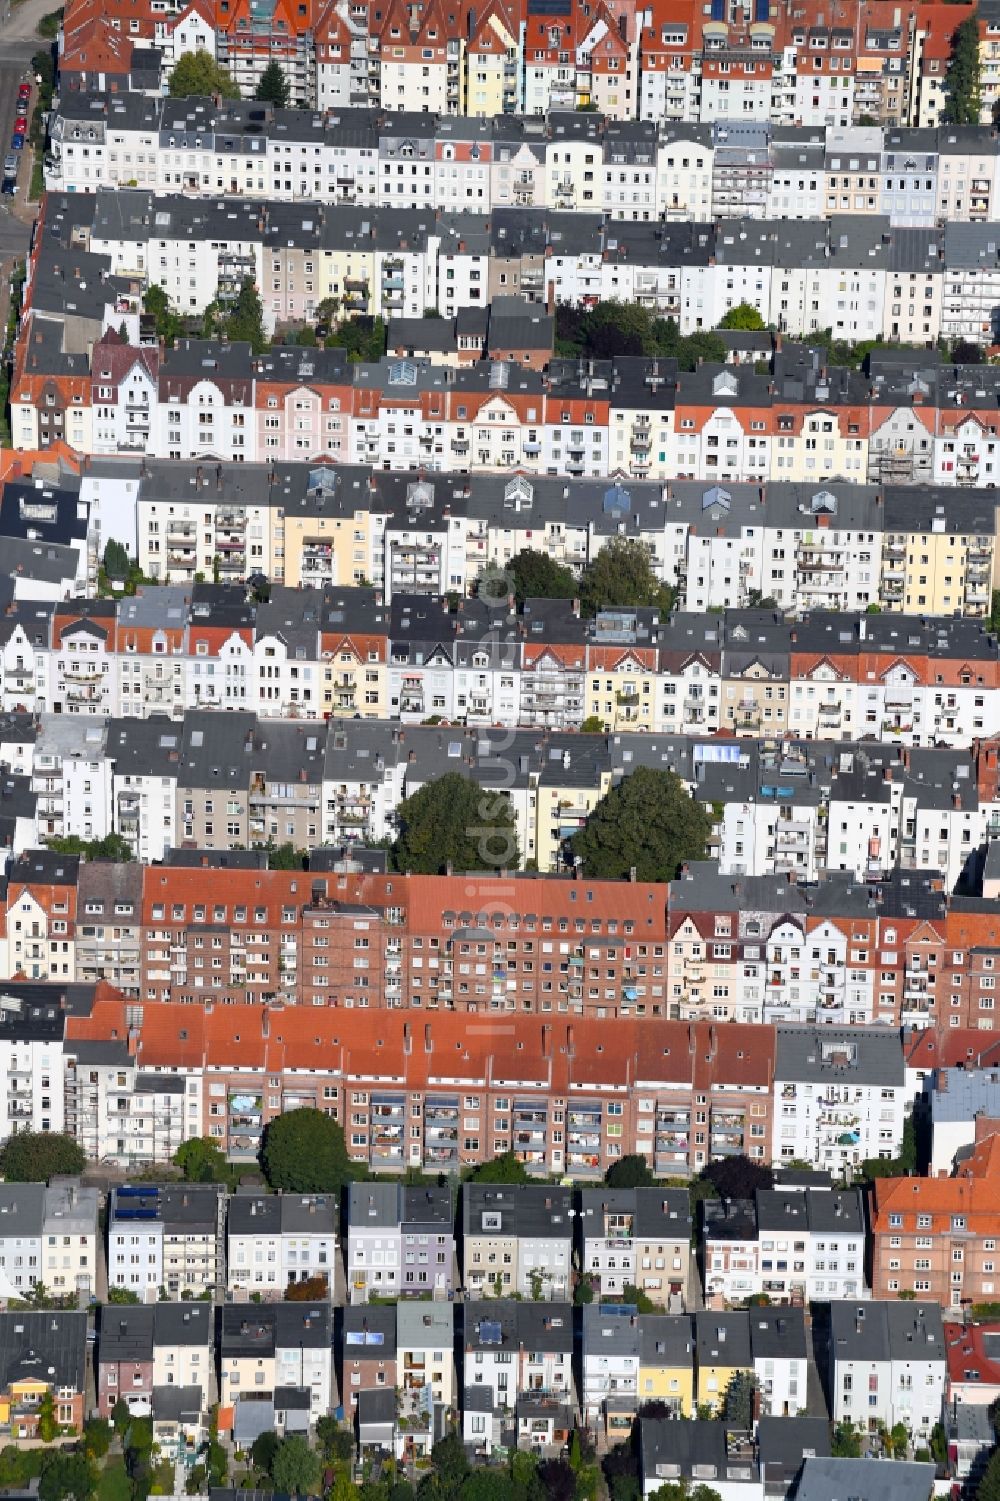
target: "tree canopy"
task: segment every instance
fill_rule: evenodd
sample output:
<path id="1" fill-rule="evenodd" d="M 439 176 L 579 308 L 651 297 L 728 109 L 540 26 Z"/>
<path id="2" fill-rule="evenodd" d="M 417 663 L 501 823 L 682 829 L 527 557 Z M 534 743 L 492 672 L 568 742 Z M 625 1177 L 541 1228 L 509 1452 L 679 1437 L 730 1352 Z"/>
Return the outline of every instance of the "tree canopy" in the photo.
<path id="1" fill-rule="evenodd" d="M 91 860 L 104 859 L 126 864 L 134 859 L 134 853 L 128 841 L 120 834 L 113 832 L 101 838 L 87 841 L 76 835 L 50 837 L 46 845 L 55 852 L 67 855 L 79 855 Z"/>
<path id="2" fill-rule="evenodd" d="M 217 1144 L 211 1138 L 195 1137 L 181 1144 L 174 1156 L 173 1161 L 182 1171 L 186 1180 L 190 1182 L 217 1183 L 229 1181 L 229 1168 L 224 1155 Z"/>
<path id="3" fill-rule="evenodd" d="M 614 536 L 595 556 L 584 571 L 579 586 L 582 612 L 590 617 L 604 609 L 619 607 L 658 607 L 665 615 L 672 608 L 673 592 L 656 577 L 649 548 L 640 541 Z"/>
<path id="4" fill-rule="evenodd" d="M 627 878 L 633 865 L 639 881 L 666 881 L 674 879 L 682 862 L 703 859 L 712 826 L 711 814 L 690 796 L 679 777 L 672 771 L 640 766 L 611 790 L 596 805 L 583 828 L 571 838 L 570 847 L 574 858 L 582 862 L 584 876 L 595 879 Z"/>
<path id="5" fill-rule="evenodd" d="M 754 1427 L 754 1399 L 758 1384 L 755 1374 L 747 1370 L 737 1370 L 731 1378 L 724 1396 L 723 1415 L 728 1425 L 734 1429 L 750 1431 Z"/>
<path id="6" fill-rule="evenodd" d="M 725 330 L 752 331 L 763 331 L 767 327 L 758 309 L 752 304 L 743 302 L 730 309 L 720 321 L 718 328 Z"/>
<path id="7" fill-rule="evenodd" d="M 285 108 L 289 104 L 291 92 L 289 82 L 278 61 L 272 61 L 266 67 L 258 83 L 254 96 L 257 101 L 270 103 L 279 108 Z"/>
<path id="8" fill-rule="evenodd" d="M 528 1182 L 528 1175 L 523 1164 L 512 1151 L 507 1151 L 500 1156 L 479 1165 L 469 1174 L 469 1181 L 494 1184 L 520 1184 Z"/>
<path id="9" fill-rule="evenodd" d="M 271 1475 L 277 1491 L 299 1495 L 313 1495 L 318 1492 L 321 1475 L 320 1457 L 310 1446 L 306 1438 L 300 1434 L 294 1434 L 281 1439 L 271 1463 Z"/>
<path id="10" fill-rule="evenodd" d="M 182 333 L 184 328 L 183 319 L 172 309 L 168 295 L 162 287 L 155 283 L 147 287 L 143 295 L 143 312 L 153 318 L 157 335 L 170 347 Z"/>
<path id="11" fill-rule="evenodd" d="M 305 1193 L 338 1193 L 343 1185 L 351 1181 L 353 1170 L 347 1151 L 343 1129 L 333 1117 L 311 1107 L 289 1111 L 271 1121 L 266 1128 L 261 1149 L 261 1165 L 271 1189 Z"/>
<path id="12" fill-rule="evenodd" d="M 946 98 L 941 118 L 944 124 L 978 125 L 980 121 L 981 99 L 981 73 L 978 14 L 974 12 L 960 23 L 953 34 L 945 82 Z"/>
<path id="13" fill-rule="evenodd" d="M 386 327 L 382 318 L 363 315 L 341 321 L 327 336 L 324 342 L 327 347 L 339 347 L 345 349 L 349 361 L 353 363 L 375 362 L 383 357 L 386 347 Z M 321 317 L 324 304 L 320 303 Z"/>
<path id="14" fill-rule="evenodd" d="M 240 93 L 239 88 L 229 73 L 218 64 L 209 53 L 201 51 L 183 53 L 178 59 L 169 79 L 169 95 L 175 98 L 218 95 L 227 99 L 239 99 Z"/>
<path id="15" fill-rule="evenodd" d="M 652 1172 L 645 1157 L 639 1154 L 627 1154 L 610 1165 L 605 1176 L 605 1181 L 608 1186 L 621 1189 L 652 1186 L 655 1180 Z"/>
<path id="16" fill-rule="evenodd" d="M 606 300 L 589 309 L 563 304 L 557 305 L 555 351 L 558 356 L 606 359 L 630 355 L 657 356 L 676 359 L 681 371 L 697 369 L 699 360 L 720 362 L 726 359 L 726 344 L 717 334 L 706 332 L 683 336 L 675 320 L 659 318 L 641 304 Z"/>
<path id="17" fill-rule="evenodd" d="M 512 588 L 517 606 L 522 607 L 526 598 L 576 598 L 580 585 L 571 569 L 558 563 L 546 554 L 536 549 L 521 549 L 502 570 L 488 569 L 481 575 L 479 592 L 492 600 L 497 600 L 500 593 L 506 594 L 508 588 Z"/>
<path id="18" fill-rule="evenodd" d="M 507 793 L 485 788 L 455 771 L 428 783 L 400 803 L 397 808 L 398 836 L 391 852 L 396 870 L 427 874 L 440 873 L 449 864 L 457 871 L 515 869 L 521 863 L 514 813 Z"/>
<path id="19" fill-rule="evenodd" d="M 253 279 L 247 276 L 243 281 L 235 302 L 227 317 L 223 321 L 225 332 L 232 342 L 249 342 L 255 355 L 262 353 L 269 345 L 269 340 L 264 328 L 262 302 Z"/>
<path id="20" fill-rule="evenodd" d="M 65 1134 L 44 1132 L 38 1133 L 27 1131 L 12 1135 L 0 1150 L 0 1173 L 7 1182 L 48 1182 L 54 1175 L 81 1175 L 86 1165 L 85 1155 L 74 1139 Z"/>
<path id="21" fill-rule="evenodd" d="M 58 1449 L 52 1451 L 47 1457 L 39 1479 L 38 1493 L 39 1501 L 87 1501 L 93 1495 L 97 1478 L 92 1464 L 86 1453 L 73 1453 L 66 1450 Z"/>
<path id="22" fill-rule="evenodd" d="M 743 1154 L 737 1154 L 726 1158 L 722 1158 L 708 1163 L 702 1171 L 702 1176 L 715 1187 L 719 1196 L 725 1199 L 752 1199 L 758 1189 L 769 1189 L 773 1187 L 773 1173 L 770 1167 L 762 1162 L 753 1161 Z"/>
<path id="23" fill-rule="evenodd" d="M 269 870 L 300 871 L 306 868 L 307 854 L 305 850 L 296 848 L 293 842 L 289 841 L 278 845 L 273 844 L 267 847 L 268 865 Z"/>

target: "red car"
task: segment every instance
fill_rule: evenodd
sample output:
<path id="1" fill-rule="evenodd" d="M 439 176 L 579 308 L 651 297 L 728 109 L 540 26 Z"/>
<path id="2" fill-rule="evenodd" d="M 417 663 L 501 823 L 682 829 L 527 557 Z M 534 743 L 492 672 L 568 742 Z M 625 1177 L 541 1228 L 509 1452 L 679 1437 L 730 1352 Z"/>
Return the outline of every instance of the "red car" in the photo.
<path id="1" fill-rule="evenodd" d="M 23 115 L 19 115 L 16 119 L 14 129 L 16 133 L 26 133 L 27 129 L 27 117 Z"/>
<path id="2" fill-rule="evenodd" d="M 20 87 L 18 94 L 18 100 L 19 106 L 25 106 L 30 99 L 30 86 L 25 84 Z"/>

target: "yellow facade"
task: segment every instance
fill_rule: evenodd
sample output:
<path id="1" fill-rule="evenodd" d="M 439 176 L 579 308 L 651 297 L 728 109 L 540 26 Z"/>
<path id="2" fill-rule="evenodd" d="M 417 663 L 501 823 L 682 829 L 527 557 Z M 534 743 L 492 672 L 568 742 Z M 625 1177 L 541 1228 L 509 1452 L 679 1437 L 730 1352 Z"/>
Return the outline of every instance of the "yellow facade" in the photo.
<path id="1" fill-rule="evenodd" d="M 272 512 L 272 555 L 279 559 L 283 549 L 283 583 L 294 588 L 312 586 L 328 581 L 335 587 L 351 587 L 368 578 L 370 569 L 372 516 L 367 511 L 348 516 L 280 515 L 276 507 Z M 317 566 L 322 570 L 319 577 L 315 570 Z"/>
<path id="2" fill-rule="evenodd" d="M 882 604 L 886 607 L 912 614 L 930 614 L 984 616 L 989 614 L 995 555 L 993 536 L 933 530 L 928 532 L 886 533 L 884 541 Z"/>
<path id="3" fill-rule="evenodd" d="M 655 1400 L 662 1401 L 677 1409 L 683 1418 L 691 1418 L 694 1414 L 694 1376 L 693 1363 L 686 1366 L 660 1365 L 642 1361 L 639 1368 L 638 1399 L 640 1403 Z"/>
<path id="4" fill-rule="evenodd" d="M 330 296 L 339 300 L 343 311 L 350 313 L 369 311 L 375 280 L 375 248 L 366 249 L 360 246 L 326 249 L 320 259 L 320 280 L 318 290 L 318 302 Z M 366 287 L 368 291 L 368 300 L 363 294 Z"/>
<path id="5" fill-rule="evenodd" d="M 388 718 L 387 702 L 387 664 L 383 662 L 371 662 L 364 658 L 355 650 L 344 645 L 336 650 L 333 657 L 323 663 L 323 711 L 326 716 L 337 718 Z"/>
<path id="6" fill-rule="evenodd" d="M 720 1410 L 727 1390 L 733 1377 L 740 1368 L 709 1364 L 704 1366 L 699 1363 L 697 1378 L 697 1399 L 699 1406 L 704 1405 L 712 1410 L 713 1415 Z"/>
<path id="7" fill-rule="evenodd" d="M 594 788 L 548 786 L 538 787 L 536 808 L 535 847 L 539 871 L 544 872 L 560 868 L 560 852 L 563 841 L 570 832 L 582 827 L 590 813 L 610 787 L 610 774 L 602 776 L 600 787 Z"/>
<path id="8" fill-rule="evenodd" d="M 657 675 L 653 669 L 647 669 L 631 658 L 626 658 L 612 669 L 589 670 L 586 677 L 584 716 L 600 718 L 605 732 L 630 731 L 652 731 L 656 729 Z"/>

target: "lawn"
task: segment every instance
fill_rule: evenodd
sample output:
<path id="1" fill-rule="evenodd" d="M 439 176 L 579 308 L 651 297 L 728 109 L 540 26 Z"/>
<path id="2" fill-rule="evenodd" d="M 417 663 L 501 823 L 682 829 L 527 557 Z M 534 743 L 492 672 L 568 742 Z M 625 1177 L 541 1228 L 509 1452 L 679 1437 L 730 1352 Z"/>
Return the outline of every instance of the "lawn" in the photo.
<path id="1" fill-rule="evenodd" d="M 125 1468 L 123 1459 L 119 1456 L 111 1457 L 100 1475 L 97 1490 L 97 1501 L 131 1501 L 131 1485 Z"/>

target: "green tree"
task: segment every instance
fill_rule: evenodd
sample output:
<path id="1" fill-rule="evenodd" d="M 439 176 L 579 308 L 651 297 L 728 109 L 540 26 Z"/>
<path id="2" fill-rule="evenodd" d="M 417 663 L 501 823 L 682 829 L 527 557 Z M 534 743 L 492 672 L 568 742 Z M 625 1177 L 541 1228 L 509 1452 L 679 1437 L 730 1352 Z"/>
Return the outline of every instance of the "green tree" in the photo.
<path id="1" fill-rule="evenodd" d="M 576 1306 L 586 1306 L 593 1303 L 595 1294 L 593 1282 L 589 1276 L 584 1275 L 579 1278 L 575 1287 L 573 1301 Z"/>
<path id="2" fill-rule="evenodd" d="M 386 347 L 386 325 L 381 317 L 372 318 L 365 315 L 341 321 L 336 328 L 332 329 L 325 341 L 326 347 L 343 347 L 351 363 L 364 363 L 377 361 L 384 355 Z"/>
<path id="3" fill-rule="evenodd" d="M 213 1183 L 226 1182 L 229 1177 L 228 1163 L 216 1142 L 209 1138 L 197 1137 L 182 1143 L 172 1159 L 188 1182 Z"/>
<path id="4" fill-rule="evenodd" d="M 58 1132 L 19 1132 L 8 1139 L 0 1151 L 0 1173 L 7 1182 L 47 1182 L 55 1175 L 79 1175 L 86 1166 L 86 1155 L 72 1138 Z"/>
<path id="5" fill-rule="evenodd" d="M 440 873 L 449 863 L 455 871 L 516 869 L 521 861 L 514 815 L 508 794 L 485 787 L 454 771 L 428 783 L 397 806 L 398 835 L 392 853 L 396 870 L 427 874 Z"/>
<path id="6" fill-rule="evenodd" d="M 267 847 L 268 865 L 269 870 L 300 871 L 304 869 L 307 861 L 307 851 L 297 848 L 289 841 L 278 845 L 272 845 Z"/>
<path id="7" fill-rule="evenodd" d="M 553 598 L 574 599 L 579 591 L 579 584 L 572 570 L 560 564 L 541 551 L 531 548 L 519 550 L 503 570 L 485 569 L 479 584 L 479 594 L 492 600 L 497 600 L 512 592 L 519 607 L 529 598 Z"/>
<path id="8" fill-rule="evenodd" d="M 719 1196 L 726 1199 L 753 1199 L 758 1189 L 769 1189 L 773 1187 L 773 1171 L 766 1164 L 749 1159 L 745 1154 L 741 1153 L 711 1162 L 703 1170 L 704 1177 L 713 1183 Z"/>
<path id="9" fill-rule="evenodd" d="M 908 1429 L 904 1423 L 900 1422 L 895 1424 L 886 1436 L 893 1458 L 897 1460 L 905 1460 L 909 1449 L 910 1438 Z"/>
<path id="10" fill-rule="evenodd" d="M 347 1462 L 353 1457 L 354 1447 L 352 1434 L 349 1428 L 344 1427 L 332 1414 L 323 1414 L 316 1421 L 316 1436 L 324 1461 L 329 1464 Z"/>
<path id="11" fill-rule="evenodd" d="M 217 94 L 226 99 L 238 99 L 241 92 L 230 74 L 216 63 L 208 52 L 183 53 L 178 59 L 169 79 L 169 95 L 178 98 L 197 96 L 208 97 Z"/>
<path id="12" fill-rule="evenodd" d="M 92 860 L 99 859 L 111 860 L 120 863 L 128 863 L 135 857 L 130 845 L 120 834 L 113 832 L 99 839 L 87 841 L 77 835 L 57 836 L 48 839 L 47 847 L 57 853 L 68 855 L 78 855 Z"/>
<path id="13" fill-rule="evenodd" d="M 343 1129 L 333 1117 L 313 1108 L 303 1108 L 290 1111 L 272 1120 L 265 1129 L 261 1153 L 261 1164 L 270 1188 L 299 1193 L 337 1193 L 353 1177 L 353 1169 L 347 1153 Z"/>
<path id="14" fill-rule="evenodd" d="M 281 1441 L 276 1434 L 267 1429 L 267 1433 L 259 1433 L 251 1445 L 251 1462 L 255 1469 L 260 1469 L 261 1474 L 269 1475 L 278 1449 L 281 1445 Z"/>
<path id="15" fill-rule="evenodd" d="M 149 285 L 143 294 L 143 312 L 153 318 L 157 335 L 170 346 L 183 331 L 183 321 L 172 309 L 166 291 L 156 283 Z"/>
<path id="16" fill-rule="evenodd" d="M 851 1421 L 847 1420 L 834 1424 L 831 1439 L 831 1455 L 836 1458 L 857 1458 L 861 1457 L 862 1436 Z"/>
<path id="17" fill-rule="evenodd" d="M 112 1428 L 105 1419 L 90 1419 L 84 1424 L 84 1450 L 95 1459 L 103 1459 L 107 1454 L 110 1448 L 112 1439 Z"/>
<path id="18" fill-rule="evenodd" d="M 583 613 L 593 617 L 599 610 L 618 607 L 657 607 L 667 614 L 672 606 L 671 589 L 658 580 L 653 570 L 650 550 L 643 542 L 614 536 L 597 554 L 584 571 L 580 583 L 580 596 Z"/>
<path id="19" fill-rule="evenodd" d="M 469 1181 L 492 1184 L 521 1184 L 529 1181 L 525 1166 L 512 1151 L 507 1151 L 500 1156 L 477 1166 L 469 1175 Z"/>
<path id="20" fill-rule="evenodd" d="M 605 1181 L 608 1186 L 621 1189 L 652 1186 L 655 1180 L 645 1156 L 638 1154 L 627 1154 L 613 1163 L 606 1172 Z"/>
<path id="21" fill-rule="evenodd" d="M 587 878 L 626 878 L 633 866 L 639 881 L 671 881 L 684 861 L 703 859 L 712 827 L 711 815 L 704 806 L 691 798 L 681 780 L 673 771 L 639 767 L 612 789 L 596 805 L 583 828 L 569 841 L 573 856 L 582 863 L 583 873 Z"/>
<path id="22" fill-rule="evenodd" d="M 946 124 L 975 125 L 980 124 L 981 96 L 981 72 L 978 12 L 974 12 L 959 24 L 951 38 L 951 47 L 945 82 L 946 99 L 941 118 Z"/>
<path id="23" fill-rule="evenodd" d="M 732 1376 L 725 1392 L 723 1406 L 723 1415 L 728 1425 L 735 1429 L 744 1430 L 752 1430 L 754 1422 L 754 1396 L 757 1389 L 757 1380 L 755 1374 L 746 1370 L 737 1370 Z"/>
<path id="24" fill-rule="evenodd" d="M 124 578 L 129 572 L 130 562 L 126 546 L 116 539 L 109 539 L 105 547 L 103 557 L 103 564 L 106 572 L 115 577 Z"/>
<path id="25" fill-rule="evenodd" d="M 266 67 L 258 83 L 254 96 L 257 101 L 270 103 L 279 108 L 286 108 L 290 102 L 291 89 L 285 74 L 278 61 L 272 61 Z"/>
<path id="26" fill-rule="evenodd" d="M 114 1404 L 111 1415 L 112 1426 L 123 1448 L 126 1439 L 131 1419 L 130 1411 L 127 1403 L 123 1398 L 119 1397 Z"/>
<path id="27" fill-rule="evenodd" d="M 95 1490 L 97 1476 L 91 1461 L 85 1453 L 76 1453 L 65 1450 L 54 1450 L 44 1458 L 38 1489 L 39 1501 L 89 1501 Z"/>
<path id="28" fill-rule="evenodd" d="M 634 1284 L 626 1283 L 622 1289 L 622 1301 L 626 1304 L 634 1306 L 639 1314 L 646 1314 L 657 1312 L 657 1307 L 646 1293 Z"/>
<path id="29" fill-rule="evenodd" d="M 139 1296 L 133 1290 L 123 1287 L 112 1286 L 108 1288 L 107 1302 L 112 1305 L 138 1305 L 141 1301 Z"/>
<path id="30" fill-rule="evenodd" d="M 652 1493 L 650 1501 L 722 1501 L 720 1493 L 712 1487 L 702 1484 L 692 1487 L 685 1478 L 678 1481 L 665 1483 Z"/>
<path id="31" fill-rule="evenodd" d="M 433 1446 L 431 1457 L 436 1474 L 445 1495 L 455 1495 L 470 1472 L 470 1468 L 461 1439 L 452 1432 Z"/>
<path id="32" fill-rule="evenodd" d="M 206 1465 L 209 1486 L 217 1488 L 224 1486 L 228 1473 L 228 1459 L 227 1452 L 216 1436 L 210 1439 L 206 1452 Z"/>
<path id="33" fill-rule="evenodd" d="M 592 733 L 603 733 L 605 728 L 605 722 L 600 715 L 595 715 L 586 716 L 581 726 L 581 733 L 589 734 Z"/>
<path id="34" fill-rule="evenodd" d="M 767 327 L 757 308 L 752 304 L 744 302 L 730 309 L 721 320 L 718 327 L 724 330 L 753 331 L 762 331 Z"/>
<path id="35" fill-rule="evenodd" d="M 508 1472 L 502 1470 L 485 1468 L 475 1468 L 463 1481 L 458 1493 L 459 1501 L 515 1501 L 515 1490 L 512 1478 Z"/>
<path id="36" fill-rule="evenodd" d="M 37 1436 L 43 1443 L 52 1444 L 58 1433 L 58 1424 L 55 1413 L 54 1399 L 51 1391 L 47 1390 L 43 1393 L 39 1405 L 37 1428 Z"/>
<path id="37" fill-rule="evenodd" d="M 245 277 L 235 302 L 226 320 L 225 327 L 228 338 L 234 342 L 249 342 L 254 355 L 258 355 L 268 348 L 270 342 L 264 330 L 262 302 L 254 281 L 251 277 Z"/>
<path id="38" fill-rule="evenodd" d="M 321 1469 L 319 1457 L 303 1435 L 295 1434 L 282 1439 L 273 1456 L 271 1471 L 276 1490 L 291 1494 L 314 1495 L 319 1487 Z"/>

